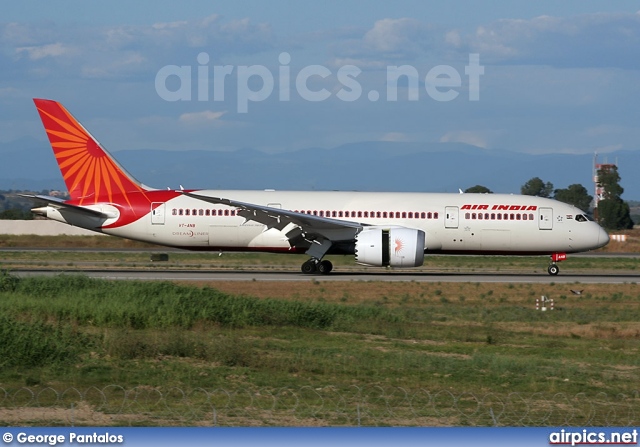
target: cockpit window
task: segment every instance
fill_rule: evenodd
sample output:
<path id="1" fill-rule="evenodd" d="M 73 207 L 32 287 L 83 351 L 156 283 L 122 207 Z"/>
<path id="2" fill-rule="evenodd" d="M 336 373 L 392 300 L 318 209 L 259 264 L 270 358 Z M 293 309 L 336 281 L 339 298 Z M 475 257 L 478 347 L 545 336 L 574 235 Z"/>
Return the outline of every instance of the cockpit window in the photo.
<path id="1" fill-rule="evenodd" d="M 586 222 L 590 220 L 587 215 L 579 214 L 575 216 L 575 220 L 578 222 Z"/>

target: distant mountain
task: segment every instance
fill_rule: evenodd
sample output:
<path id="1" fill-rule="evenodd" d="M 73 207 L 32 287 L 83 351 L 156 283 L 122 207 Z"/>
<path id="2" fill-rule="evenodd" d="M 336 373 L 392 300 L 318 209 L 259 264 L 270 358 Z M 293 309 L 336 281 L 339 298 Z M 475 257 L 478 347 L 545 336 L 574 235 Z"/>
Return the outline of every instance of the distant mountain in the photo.
<path id="1" fill-rule="evenodd" d="M 244 149 L 232 152 L 135 150 L 118 151 L 113 154 L 120 164 L 140 181 L 153 187 L 178 189 L 180 185 L 188 188 L 235 189 L 272 189 L 454 192 L 478 184 L 484 185 L 496 192 L 519 193 L 521 185 L 534 176 L 553 183 L 556 188 L 564 188 L 573 183 L 580 183 L 592 192 L 592 155 L 547 154 L 543 155 L 532 155 L 500 150 L 490 150 L 460 143 L 434 143 L 362 142 L 343 145 L 333 149 L 310 148 L 293 152 L 270 154 L 251 149 Z M 32 139 L 24 139 L 8 145 L 0 145 L 0 189 L 65 189 L 49 145 Z M 640 165 L 640 152 L 620 151 L 606 155 L 610 162 L 618 160 L 626 199 L 640 199 L 640 176 L 635 176 L 635 167 Z"/>

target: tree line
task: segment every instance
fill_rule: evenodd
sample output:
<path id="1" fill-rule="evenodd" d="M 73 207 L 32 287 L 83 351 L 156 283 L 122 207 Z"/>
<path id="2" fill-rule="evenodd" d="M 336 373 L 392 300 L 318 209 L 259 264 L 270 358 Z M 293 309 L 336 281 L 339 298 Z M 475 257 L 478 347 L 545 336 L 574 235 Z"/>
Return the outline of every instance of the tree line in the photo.
<path id="1" fill-rule="evenodd" d="M 630 212 L 629 205 L 621 197 L 624 190 L 620 184 L 620 178 L 617 167 L 613 166 L 610 170 L 598 170 L 598 185 L 603 188 L 603 196 L 598 202 L 597 209 L 592 210 L 593 198 L 582 184 L 574 184 L 562 189 L 554 189 L 554 185 L 550 182 L 546 182 L 538 177 L 533 177 L 521 186 L 521 194 L 549 198 L 573 205 L 579 209 L 588 212 L 592 211 L 599 224 L 609 230 L 631 229 L 634 225 Z M 493 193 L 490 189 L 482 185 L 476 185 L 466 189 L 464 193 Z"/>

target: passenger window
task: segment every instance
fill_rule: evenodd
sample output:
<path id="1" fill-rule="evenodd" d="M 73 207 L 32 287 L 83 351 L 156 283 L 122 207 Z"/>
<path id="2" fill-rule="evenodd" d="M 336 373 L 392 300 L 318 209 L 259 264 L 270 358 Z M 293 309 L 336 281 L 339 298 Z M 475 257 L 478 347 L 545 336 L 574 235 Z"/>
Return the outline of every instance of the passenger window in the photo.
<path id="1" fill-rule="evenodd" d="M 495 220 L 496 219 L 496 215 L 495 213 L 491 213 L 491 220 Z"/>
<path id="2" fill-rule="evenodd" d="M 470 218 L 470 213 L 466 213 L 465 215 L 465 219 L 469 220 Z"/>
<path id="3" fill-rule="evenodd" d="M 339 211 L 338 213 L 339 217 L 341 217 L 342 219 L 343 215 L 343 211 Z"/>
<path id="4" fill-rule="evenodd" d="M 185 215 L 188 216 L 190 215 L 190 211 L 189 209 L 185 209 Z"/>
<path id="5" fill-rule="evenodd" d="M 364 217 L 367 218 L 369 217 L 369 212 L 367 211 L 364 212 Z"/>
<path id="6" fill-rule="evenodd" d="M 438 219 L 438 212 L 435 212 L 434 215 L 434 219 Z"/>
<path id="7" fill-rule="evenodd" d="M 199 210 L 199 215 L 202 216 L 204 215 L 204 210 L 202 209 Z"/>
<path id="8" fill-rule="evenodd" d="M 332 211 L 332 217 L 335 217 L 333 218 L 337 217 L 337 213 L 336 211 Z"/>
<path id="9" fill-rule="evenodd" d="M 172 215 L 177 215 L 177 209 L 173 209 L 172 211 Z"/>

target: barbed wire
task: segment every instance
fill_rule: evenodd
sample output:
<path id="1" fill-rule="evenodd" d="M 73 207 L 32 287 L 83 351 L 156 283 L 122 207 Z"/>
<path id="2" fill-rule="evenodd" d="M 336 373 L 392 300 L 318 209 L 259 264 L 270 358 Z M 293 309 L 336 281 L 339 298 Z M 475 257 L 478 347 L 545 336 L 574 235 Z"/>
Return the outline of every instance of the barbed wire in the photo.
<path id="1" fill-rule="evenodd" d="M 346 388 L 302 386 L 298 388 L 204 389 L 158 388 L 147 386 L 127 388 L 115 384 L 102 387 L 56 389 L 52 387 L 24 387 L 12 390 L 0 387 L 0 423 L 6 425 L 53 425 L 128 426 L 133 425 L 170 426 L 637 426 L 640 421 L 640 391 L 610 395 L 602 392 L 595 394 L 537 393 L 529 394 L 514 392 L 505 394 L 489 393 L 482 395 L 466 392 L 457 393 L 447 390 L 410 390 L 400 387 L 366 386 L 351 386 Z"/>

